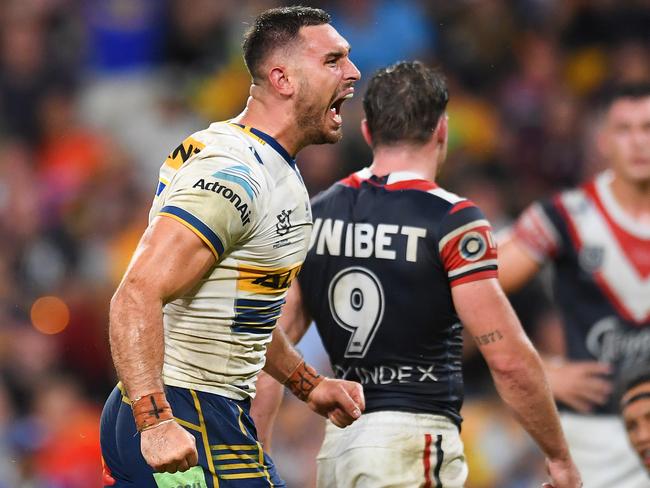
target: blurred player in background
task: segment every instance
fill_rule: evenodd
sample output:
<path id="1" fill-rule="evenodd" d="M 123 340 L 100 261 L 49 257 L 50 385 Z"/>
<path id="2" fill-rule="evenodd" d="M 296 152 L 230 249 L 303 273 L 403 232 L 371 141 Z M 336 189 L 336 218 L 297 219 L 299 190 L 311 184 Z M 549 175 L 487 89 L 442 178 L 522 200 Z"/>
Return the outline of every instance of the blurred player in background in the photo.
<path id="1" fill-rule="evenodd" d="M 631 451 L 618 418 L 616 400 L 612 394 L 612 379 L 636 363 L 650 358 L 650 84 L 634 84 L 620 87 L 611 93 L 603 109 L 602 120 L 597 143 L 610 168 L 580 187 L 563 192 L 546 201 L 534 203 L 524 212 L 499 248 L 499 279 L 506 292 L 514 291 L 536 274 L 547 261 L 554 264 L 556 301 L 563 315 L 566 356 L 548 362 L 547 369 L 552 390 L 564 411 L 561 416 L 567 440 L 588 488 L 637 488 L 650 486 L 645 472 Z"/>
<path id="2" fill-rule="evenodd" d="M 630 442 L 637 453 L 646 470 L 650 476 L 650 362 L 644 362 L 627 372 L 621 386 L 621 391 L 619 407 Z"/>
<path id="3" fill-rule="evenodd" d="M 312 224 L 308 195 L 293 158 L 306 145 L 338 142 L 341 136 L 340 104 L 351 94 L 360 74 L 348 56 L 350 47 L 329 23 L 330 16 L 322 10 L 302 7 L 272 9 L 259 15 L 244 41 L 244 57 L 253 80 L 246 109 L 232 121 L 216 123 L 184 140 L 165 161 L 150 216 L 150 224 L 113 299 L 110 317 L 110 337 L 113 359 L 121 382 L 108 399 L 102 417 L 102 451 L 106 466 L 105 485 L 118 487 L 191 486 L 223 487 L 284 486 L 258 441 L 248 411 L 257 376 L 263 365 L 272 376 L 285 384 L 314 410 L 344 427 L 360 416 L 364 400 L 360 384 L 321 377 L 301 359 L 280 331 L 272 333 L 290 284 L 306 255 Z"/>
<path id="4" fill-rule="evenodd" d="M 363 103 L 366 117 L 361 126 L 364 137 L 375 153 L 372 165 L 347 177 L 313 199 L 314 229 L 303 271 L 290 289 L 281 324 L 294 342 L 300 339 L 314 318 L 337 377 L 362 382 L 367 402 L 366 412 L 354 425 L 338 432 L 329 422 L 318 460 L 318 487 L 463 487 L 468 473 L 459 432 L 463 387 L 461 359 L 463 325 L 468 328 L 490 367 L 500 395 L 546 454 L 553 486 L 565 488 L 582 486 L 569 453 L 538 354 L 529 342 L 498 283 L 496 249 L 491 230 L 481 211 L 470 201 L 441 189 L 434 181 L 447 152 L 447 89 L 441 75 L 419 62 L 403 62 L 379 71 L 370 81 Z M 269 435 L 273 412 L 277 409 L 278 390 L 268 383 L 255 402 L 254 414 L 265 437 Z"/>

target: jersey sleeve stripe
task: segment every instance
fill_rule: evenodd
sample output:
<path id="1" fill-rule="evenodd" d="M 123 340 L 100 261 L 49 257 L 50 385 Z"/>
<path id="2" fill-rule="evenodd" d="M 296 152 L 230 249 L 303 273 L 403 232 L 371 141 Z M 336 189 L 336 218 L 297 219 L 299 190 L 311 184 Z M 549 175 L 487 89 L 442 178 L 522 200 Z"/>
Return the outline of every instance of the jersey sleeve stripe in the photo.
<path id="1" fill-rule="evenodd" d="M 497 259 L 488 259 L 469 264 L 453 269 L 448 272 L 448 277 L 453 278 L 466 273 L 472 271 L 483 268 L 489 269 L 493 268 L 496 269 L 498 263 Z"/>
<path id="2" fill-rule="evenodd" d="M 467 200 L 463 201 L 462 201 L 455 205 L 449 213 L 450 215 L 455 213 L 466 208 L 473 207 L 475 207 L 475 205 L 472 201 Z"/>
<path id="3" fill-rule="evenodd" d="M 240 176 L 223 171 L 219 171 L 213 174 L 214 177 L 234 183 L 241 187 L 247 194 L 251 200 L 252 200 L 257 193 L 256 191 L 249 181 Z"/>
<path id="4" fill-rule="evenodd" d="M 165 206 L 160 210 L 159 215 L 168 216 L 184 224 L 206 243 L 217 259 L 224 251 L 224 247 L 221 240 L 207 225 L 190 213 L 183 209 L 173 206 Z"/>
<path id="5" fill-rule="evenodd" d="M 446 244 L 456 237 L 472 229 L 480 227 L 491 227 L 488 221 L 484 219 L 480 219 L 468 223 L 457 228 L 453 231 L 445 235 L 439 242 L 439 250 L 441 253 Z"/>
<path id="6" fill-rule="evenodd" d="M 478 272 L 470 272 L 460 275 L 456 277 L 450 281 L 450 286 L 453 287 L 462 284 L 481 280 L 494 278 L 498 278 L 498 273 L 496 267 L 492 269 L 488 269 Z"/>
<path id="7" fill-rule="evenodd" d="M 232 166 L 219 171 L 219 173 L 225 173 L 241 177 L 250 183 L 255 189 L 259 190 L 260 186 L 258 182 L 252 177 L 250 168 L 244 165 L 235 165 L 237 166 Z"/>

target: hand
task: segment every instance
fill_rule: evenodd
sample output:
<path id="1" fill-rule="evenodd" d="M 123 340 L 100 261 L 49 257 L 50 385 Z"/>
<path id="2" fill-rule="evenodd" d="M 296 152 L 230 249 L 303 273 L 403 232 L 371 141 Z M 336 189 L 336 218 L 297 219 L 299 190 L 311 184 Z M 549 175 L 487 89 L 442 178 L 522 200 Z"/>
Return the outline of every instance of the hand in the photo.
<path id="1" fill-rule="evenodd" d="M 343 428 L 349 425 L 361 416 L 362 411 L 365 409 L 365 400 L 362 387 L 359 383 L 343 380 L 324 378 L 309 395 L 306 403 L 312 410 L 321 415 L 326 417 L 338 427 Z"/>
<path id="2" fill-rule="evenodd" d="M 546 371 L 551 389 L 555 398 L 580 413 L 590 413 L 596 405 L 605 405 L 612 391 L 612 383 L 603 377 L 611 372 L 610 365 L 594 361 L 568 362 L 557 363 L 546 362 Z"/>
<path id="3" fill-rule="evenodd" d="M 579 473 L 575 465 L 572 460 L 570 458 L 562 460 L 546 460 L 546 465 L 547 471 L 551 479 L 551 483 L 544 483 L 541 488 L 579 488 L 583 486 L 583 484 Z"/>
<path id="4" fill-rule="evenodd" d="M 173 473 L 179 471 L 185 471 L 198 463 L 198 455 L 195 444 L 195 438 L 175 421 L 167 422 L 141 432 L 141 451 L 145 460 L 155 471 Z"/>

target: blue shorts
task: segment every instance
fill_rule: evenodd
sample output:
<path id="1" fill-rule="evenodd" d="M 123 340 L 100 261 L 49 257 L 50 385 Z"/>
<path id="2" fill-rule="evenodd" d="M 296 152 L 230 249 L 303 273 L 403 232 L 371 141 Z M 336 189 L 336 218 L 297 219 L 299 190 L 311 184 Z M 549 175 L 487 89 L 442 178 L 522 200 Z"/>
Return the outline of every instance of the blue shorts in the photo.
<path id="1" fill-rule="evenodd" d="M 238 401 L 218 395 L 181 388 L 166 386 L 165 391 L 177 422 L 195 436 L 202 474 L 197 467 L 186 475 L 179 473 L 172 475 L 154 475 L 153 469 L 146 464 L 140 449 L 140 437 L 137 433 L 130 405 L 118 385 L 111 393 L 102 412 L 100 432 L 103 461 L 116 482 L 112 485 L 105 480 L 105 486 L 116 488 L 157 488 L 162 487 L 233 488 L 286 487 L 285 483 L 281 480 L 270 457 L 264 453 L 258 440 L 254 424 L 249 414 L 250 400 Z"/>

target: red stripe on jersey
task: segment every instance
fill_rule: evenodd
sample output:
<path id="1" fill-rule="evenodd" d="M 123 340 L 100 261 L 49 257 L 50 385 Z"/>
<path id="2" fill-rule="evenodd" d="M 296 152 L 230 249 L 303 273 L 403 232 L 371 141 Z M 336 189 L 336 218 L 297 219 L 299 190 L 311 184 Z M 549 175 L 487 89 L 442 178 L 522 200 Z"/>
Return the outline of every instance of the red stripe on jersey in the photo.
<path id="1" fill-rule="evenodd" d="M 364 181 L 363 179 L 358 176 L 354 173 L 339 181 L 340 184 L 357 189 L 360 187 L 362 181 Z"/>
<path id="2" fill-rule="evenodd" d="M 574 244 L 576 252 L 580 251 L 582 247 L 582 242 L 579 236 L 574 223 L 572 217 L 564 205 L 559 194 L 553 200 L 553 202 L 560 213 L 562 215 L 563 219 L 567 226 L 569 234 Z"/>
<path id="3" fill-rule="evenodd" d="M 440 256 L 444 267 L 448 274 L 463 267 L 475 264 L 479 264 L 484 261 L 497 259 L 497 251 L 489 225 L 479 224 L 467 229 L 446 242 L 440 252 Z M 477 266 L 476 272 L 481 271 L 480 266 Z"/>
<path id="4" fill-rule="evenodd" d="M 464 201 L 458 203 L 453 207 L 449 213 L 450 215 L 455 213 L 463 209 L 476 206 L 473 202 L 468 200 L 464 200 Z"/>
<path id="5" fill-rule="evenodd" d="M 385 188 L 390 191 L 401 190 L 405 190 L 409 189 L 414 190 L 429 191 L 438 188 L 438 185 L 433 182 L 417 179 L 412 180 L 405 180 L 386 185 Z"/>
<path id="6" fill-rule="evenodd" d="M 478 272 L 467 275 L 454 279 L 452 278 L 450 281 L 450 286 L 453 287 L 457 286 L 461 284 L 493 278 L 498 278 L 498 270 L 484 270 Z"/>
<path id="7" fill-rule="evenodd" d="M 634 267 L 642 278 L 647 278 L 650 274 L 650 240 L 646 239 L 642 239 L 629 233 L 616 222 L 607 210 L 597 192 L 595 182 L 592 181 L 584 187 L 586 193 L 595 204 L 599 212 L 604 218 L 612 232 L 613 236 L 619 244 L 625 256 Z"/>
<path id="8" fill-rule="evenodd" d="M 650 314 L 640 321 L 637 321 L 629 312 L 626 306 L 619 300 L 610 287 L 601 272 L 596 272 L 592 274 L 594 279 L 599 286 L 601 290 L 609 300 L 610 302 L 618 312 L 622 318 L 636 325 L 643 325 L 650 321 Z"/>
<path id="9" fill-rule="evenodd" d="M 538 212 L 543 212 L 540 204 L 533 204 L 524 211 L 515 224 L 513 231 L 514 237 L 534 254 L 537 260 L 543 261 L 548 257 L 557 254 L 558 244 L 552 229 L 548 229 L 546 224 L 540 217 Z"/>
<path id="10" fill-rule="evenodd" d="M 429 434 L 425 434 L 425 446 L 423 455 L 424 475 L 425 479 L 424 488 L 431 488 L 431 478 L 430 474 L 431 470 L 431 465 L 430 461 L 432 436 Z"/>

